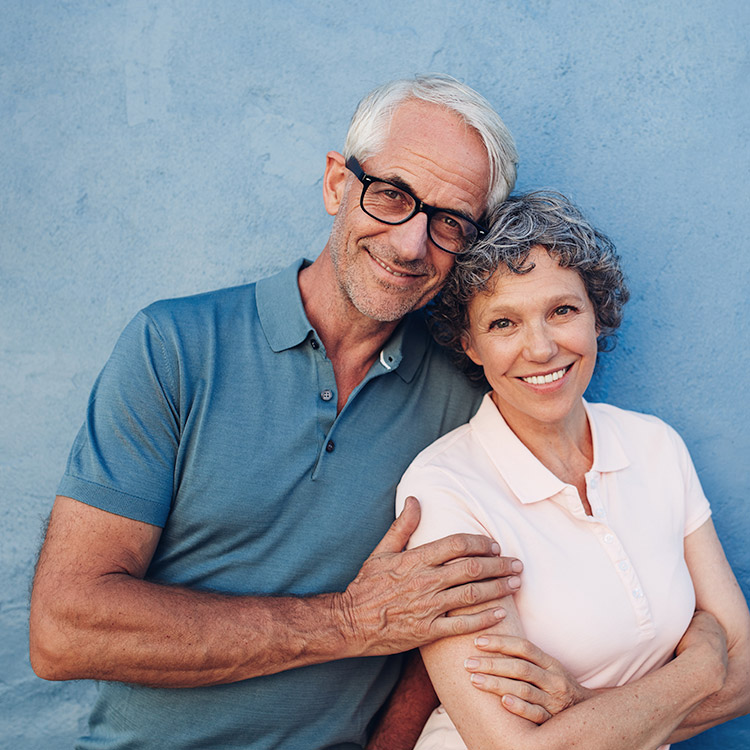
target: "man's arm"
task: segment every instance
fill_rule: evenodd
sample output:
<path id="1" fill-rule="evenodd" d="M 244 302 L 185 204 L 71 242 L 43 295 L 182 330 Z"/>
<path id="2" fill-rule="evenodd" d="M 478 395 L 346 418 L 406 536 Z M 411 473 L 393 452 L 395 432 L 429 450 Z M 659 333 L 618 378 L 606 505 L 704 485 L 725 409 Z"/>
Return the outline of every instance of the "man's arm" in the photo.
<path id="1" fill-rule="evenodd" d="M 477 614 L 447 618 L 442 615 L 461 606 L 496 600 L 519 587 L 520 562 L 500 557 L 498 545 L 485 537 L 463 534 L 404 552 L 403 547 L 419 521 L 419 504 L 412 498 L 345 592 L 303 598 L 231 596 L 148 582 L 144 578 L 161 533 L 158 527 L 118 516 L 65 497 L 56 498 L 34 580 L 30 620 L 30 650 L 32 666 L 39 676 L 52 680 L 89 678 L 122 681 L 162 687 L 187 687 L 226 683 L 342 658 L 401 652 L 449 635 L 474 632 L 498 621 L 493 606 Z M 443 564 L 456 558 L 466 558 L 452 565 Z"/>
<path id="2" fill-rule="evenodd" d="M 438 705 L 438 699 L 425 668 L 418 650 L 413 650 L 407 655 L 400 679 L 380 713 L 376 718 L 377 723 L 366 750 L 412 750 L 430 714 Z"/>

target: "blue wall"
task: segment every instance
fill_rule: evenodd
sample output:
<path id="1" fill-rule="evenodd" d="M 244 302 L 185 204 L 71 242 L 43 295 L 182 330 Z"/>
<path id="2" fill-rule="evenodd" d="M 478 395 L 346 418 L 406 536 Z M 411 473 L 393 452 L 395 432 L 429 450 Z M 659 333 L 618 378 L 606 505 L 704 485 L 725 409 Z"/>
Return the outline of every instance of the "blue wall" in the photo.
<path id="1" fill-rule="evenodd" d="M 150 301 L 255 279 L 303 254 L 314 257 L 323 247 L 330 225 L 320 197 L 325 151 L 341 147 L 350 114 L 361 95 L 385 79 L 422 71 L 448 72 L 478 89 L 495 104 L 515 135 L 521 156 L 519 188 L 554 186 L 571 196 L 618 243 L 633 292 L 619 348 L 603 360 L 591 397 L 658 414 L 675 426 L 686 439 L 714 510 L 717 527 L 746 594 L 750 593 L 748 387 L 748 266 L 745 246 L 749 235 L 750 107 L 748 47 L 750 16 L 746 0 L 609 0 L 541 0 L 370 2 L 363 11 L 351 0 L 271 2 L 109 0 L 3 0 L 0 7 L 0 513 L 2 520 L 0 618 L 0 747 L 18 750 L 70 746 L 93 698 L 93 684 L 47 684 L 33 676 L 27 660 L 27 592 L 41 529 L 94 379 L 127 319 Z M 743 718 L 683 746 L 729 750 L 750 747 L 750 721 Z"/>

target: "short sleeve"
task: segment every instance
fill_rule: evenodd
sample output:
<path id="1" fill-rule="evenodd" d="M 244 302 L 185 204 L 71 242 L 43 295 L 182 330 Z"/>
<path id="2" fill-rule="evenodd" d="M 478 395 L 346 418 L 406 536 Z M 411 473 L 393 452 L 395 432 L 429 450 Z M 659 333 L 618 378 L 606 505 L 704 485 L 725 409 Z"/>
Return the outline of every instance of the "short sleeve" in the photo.
<path id="1" fill-rule="evenodd" d="M 110 512 L 162 527 L 169 512 L 173 490 L 175 461 L 179 435 L 179 424 L 177 404 L 176 362 L 170 362 L 164 339 L 147 313 L 142 310 L 122 333 L 109 359 L 95 382 L 88 404 L 86 418 L 75 440 L 58 493 Z"/>
<path id="2" fill-rule="evenodd" d="M 397 488 L 396 497 L 396 515 L 400 513 L 408 496 L 415 496 L 420 503 L 421 517 L 419 525 L 411 537 L 407 546 L 411 548 L 457 533 L 467 533 L 493 536 L 476 516 L 468 500 L 469 494 L 456 477 L 444 469 L 431 465 L 418 464 L 418 458 L 406 472 Z"/>
<path id="3" fill-rule="evenodd" d="M 711 516 L 710 504 L 703 491 L 699 478 L 688 450 L 680 435 L 669 426 L 669 433 L 675 449 L 683 481 L 685 505 L 685 523 L 684 536 L 687 536 L 705 523 Z"/>

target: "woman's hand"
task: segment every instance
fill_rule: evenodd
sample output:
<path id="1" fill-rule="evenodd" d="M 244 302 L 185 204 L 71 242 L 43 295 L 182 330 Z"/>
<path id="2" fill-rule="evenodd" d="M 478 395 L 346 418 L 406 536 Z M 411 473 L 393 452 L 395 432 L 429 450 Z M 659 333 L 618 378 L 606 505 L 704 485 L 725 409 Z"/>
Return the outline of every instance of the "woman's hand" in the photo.
<path id="1" fill-rule="evenodd" d="M 485 657 L 473 657 L 466 660 L 465 667 L 471 674 L 471 680 L 476 688 L 500 696 L 503 707 L 510 712 L 540 725 L 561 711 L 594 695 L 594 691 L 581 686 L 560 663 L 527 640 L 516 635 L 481 635 L 474 641 L 478 649 L 489 654 Z"/>

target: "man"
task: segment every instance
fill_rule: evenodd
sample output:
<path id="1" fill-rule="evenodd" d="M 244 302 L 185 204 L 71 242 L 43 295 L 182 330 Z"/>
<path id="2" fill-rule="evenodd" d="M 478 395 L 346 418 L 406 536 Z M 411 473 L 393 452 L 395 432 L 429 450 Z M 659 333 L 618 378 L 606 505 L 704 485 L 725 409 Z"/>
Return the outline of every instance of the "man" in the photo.
<path id="1" fill-rule="evenodd" d="M 502 616 L 493 608 L 449 618 L 443 615 L 462 606 L 492 601 L 519 587 L 520 562 L 502 558 L 490 539 L 460 535 L 408 552 L 401 551 L 420 518 L 415 499 L 391 528 L 394 489 L 402 472 L 419 450 L 471 416 L 482 395 L 455 372 L 428 337 L 418 310 L 438 292 L 456 257 L 482 232 L 483 215 L 506 197 L 514 182 L 516 154 L 510 134 L 484 99 L 452 79 L 436 76 L 386 84 L 359 104 L 342 154 L 328 153 L 324 181 L 324 206 L 335 219 L 328 243 L 314 263 L 303 262 L 259 283 L 150 306 L 129 324 L 97 381 L 53 509 L 34 584 L 30 637 L 33 668 L 46 679 L 94 678 L 105 681 L 80 748 L 150 747 L 355 748 L 365 744 L 372 718 L 392 688 L 399 671 L 399 659 L 386 658 L 449 634 L 482 630 Z"/>

